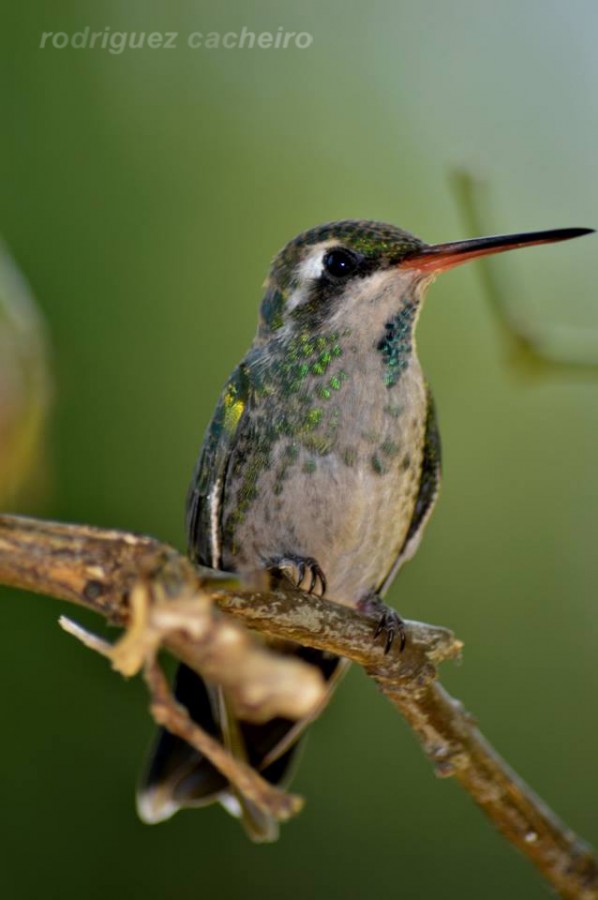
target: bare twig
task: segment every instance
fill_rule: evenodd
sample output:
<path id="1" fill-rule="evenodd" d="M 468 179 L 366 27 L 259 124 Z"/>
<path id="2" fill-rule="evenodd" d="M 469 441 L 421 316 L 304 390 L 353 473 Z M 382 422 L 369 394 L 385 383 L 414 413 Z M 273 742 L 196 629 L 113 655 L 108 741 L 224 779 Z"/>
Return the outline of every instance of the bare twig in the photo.
<path id="1" fill-rule="evenodd" d="M 412 727 L 440 777 L 455 777 L 508 840 L 530 859 L 561 897 L 571 900 L 596 900 L 598 896 L 598 861 L 592 849 L 559 819 L 554 813 L 496 752 L 476 727 L 470 714 L 436 682 L 413 695 L 389 685 L 382 689 Z"/>
<path id="2" fill-rule="evenodd" d="M 592 328 L 574 329 L 569 326 L 532 322 L 507 302 L 514 293 L 505 282 L 505 267 L 496 268 L 490 258 L 478 260 L 477 266 L 484 290 L 508 353 L 508 358 L 519 374 L 535 379 L 541 378 L 564 377 L 580 380 L 595 380 L 598 376 L 598 332 Z M 488 210 L 488 184 L 464 168 L 452 172 L 451 181 L 456 200 L 466 227 L 473 236 L 492 232 L 491 217 Z"/>
<path id="3" fill-rule="evenodd" d="M 207 592 L 221 609 L 271 638 L 294 641 L 344 656 L 362 666 L 411 725 L 440 777 L 454 776 L 503 833 L 538 869 L 563 898 L 570 900 L 598 900 L 598 861 L 588 846 L 566 827 L 492 749 L 475 725 L 470 715 L 435 680 L 437 662 L 459 655 L 460 644 L 448 630 L 413 622 L 407 623 L 407 648 L 402 655 L 395 646 L 387 656 L 372 640 L 372 620 L 348 608 L 286 588 L 268 592 L 219 581 L 216 574 L 198 573 L 185 558 L 156 540 L 124 533 L 7 517 L 0 517 L 0 582 L 49 594 L 87 606 L 119 625 L 130 620 L 130 598 L 136 585 L 149 585 L 153 597 L 163 597 L 163 604 L 176 604 L 182 596 L 192 617 L 194 590 L 200 607 Z M 224 771 L 228 762 L 217 755 L 225 752 L 221 747 L 206 749 L 205 737 L 173 699 L 158 670 L 146 659 L 146 672 L 152 694 L 154 716 L 211 758 Z M 178 638 L 166 629 L 163 642 L 178 658 L 194 661 L 201 672 L 201 641 L 194 640 L 192 625 L 187 632 L 180 615 Z M 238 769 L 227 776 L 264 808 L 275 809 L 278 819 L 296 812 L 298 798 L 262 796 L 259 781 L 240 787 Z"/>
<path id="4" fill-rule="evenodd" d="M 272 815 L 279 821 L 286 821 L 301 810 L 303 803 L 302 799 L 295 795 L 288 794 L 265 781 L 256 771 L 243 762 L 233 758 L 223 746 L 192 721 L 184 707 L 177 703 L 158 664 L 154 661 L 145 665 L 144 676 L 150 692 L 152 714 L 156 722 L 184 740 L 210 760 L 247 799 L 254 803 L 263 811 Z"/>
<path id="5" fill-rule="evenodd" d="M 183 739 L 211 761 L 228 779 L 231 784 L 247 799 L 254 803 L 264 812 L 275 817 L 279 821 L 284 821 L 299 812 L 303 804 L 301 797 L 288 794 L 272 786 L 253 769 L 241 761 L 236 759 L 218 742 L 193 721 L 184 707 L 176 701 L 156 659 L 151 657 L 144 662 L 143 674 L 151 696 L 151 712 L 156 723 Z M 114 648 L 110 643 L 94 635 L 66 617 L 60 616 L 59 623 L 66 632 L 80 640 L 84 645 L 109 659 L 113 658 Z"/>

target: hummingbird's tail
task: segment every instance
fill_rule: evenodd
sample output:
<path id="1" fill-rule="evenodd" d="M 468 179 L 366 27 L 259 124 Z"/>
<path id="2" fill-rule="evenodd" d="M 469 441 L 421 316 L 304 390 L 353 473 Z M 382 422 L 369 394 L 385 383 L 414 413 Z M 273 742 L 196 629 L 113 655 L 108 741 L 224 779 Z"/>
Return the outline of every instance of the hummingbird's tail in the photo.
<path id="1" fill-rule="evenodd" d="M 218 800 L 228 812 L 240 818 L 249 836 L 257 842 L 274 841 L 278 835 L 278 823 L 232 789 L 226 778 L 201 754 L 180 738 L 160 727 L 151 748 L 146 769 L 137 793 L 137 808 L 141 820 L 151 825 L 166 820 L 181 808 L 205 806 Z M 236 719 L 231 713 L 221 691 L 205 683 L 193 670 L 182 664 L 177 671 L 174 687 L 175 696 L 188 710 L 193 720 L 209 734 L 229 747 L 234 754 L 244 759 L 272 784 L 285 786 L 292 778 L 300 738 L 311 719 L 297 722 L 281 717 L 274 718 L 265 723 L 257 724 Z M 329 654 L 309 648 L 297 647 L 292 650 L 305 661 L 318 667 L 332 690 L 346 667 L 346 663 Z"/>

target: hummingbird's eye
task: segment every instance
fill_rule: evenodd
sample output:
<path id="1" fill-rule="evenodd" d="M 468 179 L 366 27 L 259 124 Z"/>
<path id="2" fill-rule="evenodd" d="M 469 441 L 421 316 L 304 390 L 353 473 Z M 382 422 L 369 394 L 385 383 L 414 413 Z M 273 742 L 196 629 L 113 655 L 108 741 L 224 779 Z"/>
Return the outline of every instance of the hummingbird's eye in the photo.
<path id="1" fill-rule="evenodd" d="M 342 279 L 351 276 L 356 270 L 358 265 L 358 261 L 352 253 L 342 248 L 337 248 L 326 253 L 323 260 L 323 266 L 325 273 L 336 279 Z"/>

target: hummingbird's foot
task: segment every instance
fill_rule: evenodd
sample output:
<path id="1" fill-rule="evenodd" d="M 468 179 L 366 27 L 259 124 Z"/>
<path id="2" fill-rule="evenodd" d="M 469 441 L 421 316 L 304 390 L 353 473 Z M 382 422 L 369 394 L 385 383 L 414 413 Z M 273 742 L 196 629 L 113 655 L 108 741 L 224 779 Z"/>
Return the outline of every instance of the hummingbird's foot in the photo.
<path id="1" fill-rule="evenodd" d="M 384 653 L 387 654 L 390 650 L 398 634 L 400 642 L 399 647 L 401 653 L 404 649 L 406 644 L 406 636 L 405 625 L 398 612 L 387 606 L 381 617 L 374 633 L 374 640 L 376 640 L 380 634 L 385 634 L 385 642 Z"/>
<path id="2" fill-rule="evenodd" d="M 326 579 L 321 568 L 315 559 L 310 557 L 286 556 L 271 560 L 268 566 L 269 571 L 275 575 L 284 577 L 297 588 L 323 598 L 326 591 Z"/>
<path id="3" fill-rule="evenodd" d="M 398 635 L 400 652 L 404 650 L 406 643 L 406 634 L 405 625 L 398 612 L 382 602 L 376 593 L 369 595 L 357 604 L 360 611 L 374 615 L 379 614 L 379 620 L 374 632 L 374 641 L 382 634 L 385 636 L 384 654 L 388 654 Z"/>

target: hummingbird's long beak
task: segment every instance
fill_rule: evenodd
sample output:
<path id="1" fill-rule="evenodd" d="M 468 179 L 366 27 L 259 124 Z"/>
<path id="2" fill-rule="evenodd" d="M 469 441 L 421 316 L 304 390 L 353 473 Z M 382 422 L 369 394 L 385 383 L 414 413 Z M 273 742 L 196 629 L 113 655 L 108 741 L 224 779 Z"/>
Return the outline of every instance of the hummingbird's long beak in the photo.
<path id="1" fill-rule="evenodd" d="M 583 228 L 569 228 L 545 231 L 484 237 L 453 242 L 430 245 L 404 258 L 399 267 L 415 269 L 424 272 L 439 273 L 476 258 L 523 247 L 562 241 L 592 233 L 595 229 Z"/>

